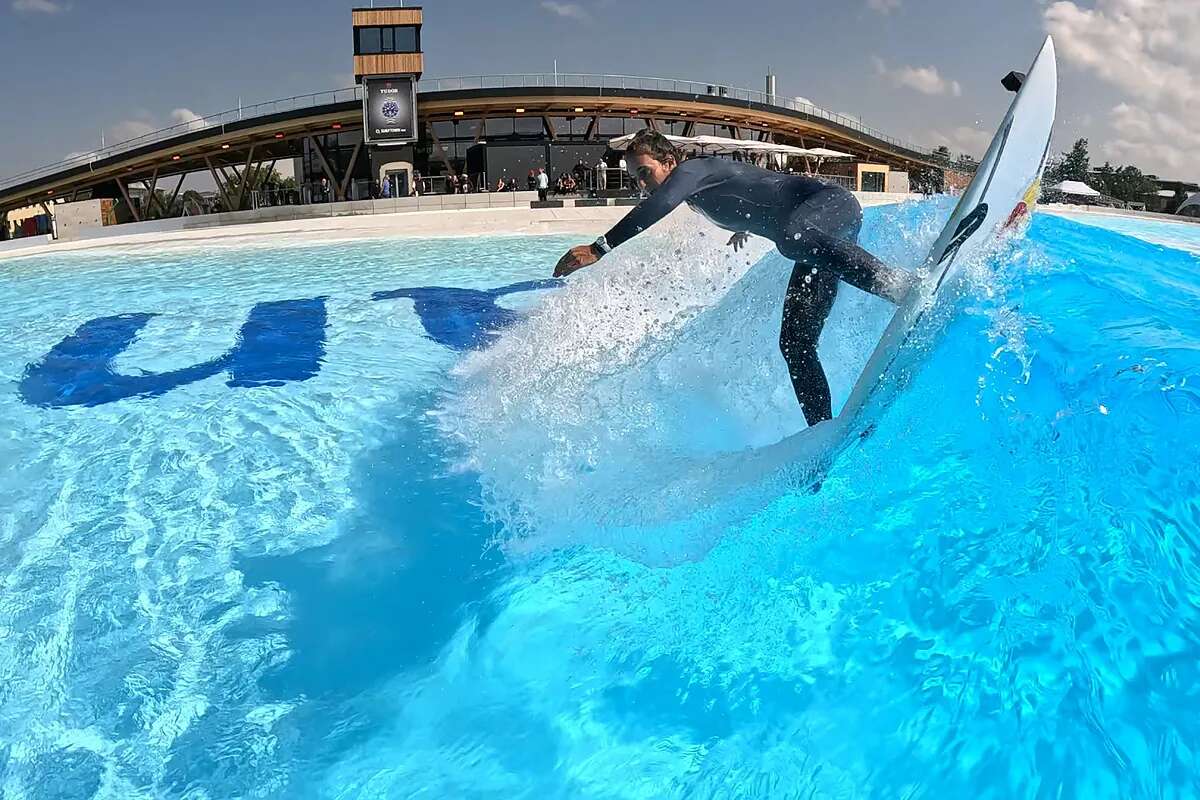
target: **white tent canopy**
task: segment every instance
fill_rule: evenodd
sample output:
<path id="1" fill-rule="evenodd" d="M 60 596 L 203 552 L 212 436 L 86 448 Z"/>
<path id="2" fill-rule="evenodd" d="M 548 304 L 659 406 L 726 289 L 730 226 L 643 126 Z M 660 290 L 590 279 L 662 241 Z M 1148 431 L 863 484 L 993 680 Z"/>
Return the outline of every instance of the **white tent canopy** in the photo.
<path id="1" fill-rule="evenodd" d="M 825 158 L 853 158 L 852 154 L 821 147 L 815 148 L 806 148 L 806 154 L 814 157 Z"/>
<path id="2" fill-rule="evenodd" d="M 1050 190 L 1059 192 L 1069 195 L 1091 197 L 1098 197 L 1102 194 L 1081 181 L 1066 180 L 1050 187 Z"/>

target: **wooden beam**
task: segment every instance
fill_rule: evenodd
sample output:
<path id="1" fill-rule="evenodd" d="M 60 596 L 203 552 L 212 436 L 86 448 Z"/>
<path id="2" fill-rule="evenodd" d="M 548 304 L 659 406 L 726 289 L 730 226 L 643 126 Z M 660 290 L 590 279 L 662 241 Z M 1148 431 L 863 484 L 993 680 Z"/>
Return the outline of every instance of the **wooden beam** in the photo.
<path id="1" fill-rule="evenodd" d="M 230 203 L 226 188 L 219 176 L 209 157 L 205 156 L 204 158 L 207 165 L 228 210 Z"/>
<path id="2" fill-rule="evenodd" d="M 349 182 L 352 177 L 355 165 L 363 144 L 361 139 L 355 146 L 350 160 L 342 180 L 338 188 L 339 199 L 343 201 L 346 199 L 346 192 Z"/>
<path id="3" fill-rule="evenodd" d="M 180 174 L 178 182 L 168 201 L 164 214 L 167 216 L 171 216 L 171 208 L 177 198 L 183 183 L 186 177 L 186 174 Z"/>
<path id="4" fill-rule="evenodd" d="M 542 119 L 545 130 L 550 140 L 554 141 L 557 137 L 556 131 L 553 124 L 551 117 L 544 115 Z"/>
<path id="5" fill-rule="evenodd" d="M 155 192 L 159 168 L 157 166 L 152 173 L 152 177 L 150 181 L 143 180 L 143 185 L 147 188 L 148 198 L 146 212 L 147 220 L 152 215 L 156 200 Z"/>
<path id="6" fill-rule="evenodd" d="M 323 171 L 329 181 L 331 188 L 336 186 L 337 181 L 333 173 L 320 145 L 313 136 L 310 135 L 305 137 L 317 154 Z"/>
<path id="7" fill-rule="evenodd" d="M 592 116 L 588 126 L 585 132 L 585 140 L 590 141 L 594 141 L 598 127 L 599 116 L 597 115 Z"/>
<path id="8" fill-rule="evenodd" d="M 118 177 L 115 179 L 120 190 L 130 210 L 131 214 L 136 222 L 142 221 L 139 213 L 132 201 L 125 185 L 122 179 Z"/>
<path id="9" fill-rule="evenodd" d="M 254 191 L 255 187 L 259 185 L 261 180 L 269 176 L 274 168 L 278 158 L 271 160 L 269 165 L 264 170 L 263 166 L 264 162 L 259 163 L 251 180 L 250 185 L 251 191 Z"/>
<path id="10" fill-rule="evenodd" d="M 253 157 L 255 146 L 252 144 L 249 148 L 245 166 L 243 169 L 237 195 L 237 208 L 234 210 L 241 210 L 242 208 L 250 167 Z"/>

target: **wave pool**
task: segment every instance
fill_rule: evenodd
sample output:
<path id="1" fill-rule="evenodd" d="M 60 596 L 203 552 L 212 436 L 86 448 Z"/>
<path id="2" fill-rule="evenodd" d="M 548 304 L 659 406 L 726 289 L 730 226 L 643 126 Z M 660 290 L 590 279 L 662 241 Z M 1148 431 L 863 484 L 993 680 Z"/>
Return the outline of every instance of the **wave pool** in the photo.
<path id="1" fill-rule="evenodd" d="M 1141 221 L 1121 232 L 1039 213 L 1027 236 L 973 269 L 964 295 L 947 307 L 914 375 L 867 440 L 842 454 L 815 487 L 787 469 L 747 470 L 748 455 L 803 427 L 775 342 L 786 264 L 762 242 L 734 257 L 706 224 L 692 219 L 636 241 L 563 285 L 545 277 L 573 236 L 125 248 L 0 262 L 0 345 L 0 796 L 10 798 L 550 798 L 1187 797 L 1196 794 L 1200 627 L 1200 228 Z M 844 288 L 822 343 L 838 402 L 888 313 L 881 302 Z M 866 210 L 865 246 L 911 267 L 950 211 L 936 201 Z"/>

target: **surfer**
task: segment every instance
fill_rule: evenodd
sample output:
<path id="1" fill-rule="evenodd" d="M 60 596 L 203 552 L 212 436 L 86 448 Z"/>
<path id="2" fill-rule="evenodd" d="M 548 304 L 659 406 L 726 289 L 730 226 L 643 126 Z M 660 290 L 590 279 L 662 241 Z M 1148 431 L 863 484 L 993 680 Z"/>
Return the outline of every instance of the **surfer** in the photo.
<path id="1" fill-rule="evenodd" d="M 856 244 L 862 221 L 862 210 L 850 191 L 817 179 L 774 172 L 742 162 L 706 157 L 685 160 L 664 135 L 646 128 L 635 136 L 624 153 L 634 180 L 650 195 L 595 243 L 574 247 L 560 259 L 553 274 L 559 278 L 596 262 L 608 252 L 659 221 L 683 202 L 723 229 L 734 232 L 728 243 L 737 252 L 753 234 L 773 240 L 782 255 L 795 262 L 784 301 L 779 345 L 788 367 L 795 393 L 809 426 L 832 418 L 830 387 L 817 353 L 818 340 L 837 293 L 839 279 L 899 305 L 912 285 L 912 273 L 889 267 Z"/>

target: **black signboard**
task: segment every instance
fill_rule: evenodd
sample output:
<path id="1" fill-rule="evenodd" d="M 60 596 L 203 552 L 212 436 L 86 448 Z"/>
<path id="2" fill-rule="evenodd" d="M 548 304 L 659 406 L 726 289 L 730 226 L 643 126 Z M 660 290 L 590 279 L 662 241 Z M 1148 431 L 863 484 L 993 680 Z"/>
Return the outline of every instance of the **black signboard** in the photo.
<path id="1" fill-rule="evenodd" d="M 363 88 L 364 139 L 371 144 L 401 144 L 415 142 L 417 138 L 416 101 L 414 79 L 410 76 L 389 76 L 385 77 L 363 77 Z"/>

